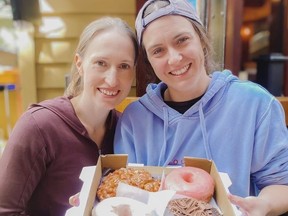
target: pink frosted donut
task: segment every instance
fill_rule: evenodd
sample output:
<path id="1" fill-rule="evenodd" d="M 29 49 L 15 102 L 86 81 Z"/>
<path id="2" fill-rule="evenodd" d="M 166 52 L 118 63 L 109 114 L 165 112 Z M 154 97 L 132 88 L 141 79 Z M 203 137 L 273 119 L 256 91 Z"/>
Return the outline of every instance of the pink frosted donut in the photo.
<path id="1" fill-rule="evenodd" d="M 179 167 L 181 168 L 176 168 L 169 173 L 166 177 L 164 181 L 164 189 L 173 190 L 178 194 L 182 195 L 207 202 L 209 202 L 214 192 L 215 183 L 212 177 L 209 173 L 202 169 L 194 167 Z"/>

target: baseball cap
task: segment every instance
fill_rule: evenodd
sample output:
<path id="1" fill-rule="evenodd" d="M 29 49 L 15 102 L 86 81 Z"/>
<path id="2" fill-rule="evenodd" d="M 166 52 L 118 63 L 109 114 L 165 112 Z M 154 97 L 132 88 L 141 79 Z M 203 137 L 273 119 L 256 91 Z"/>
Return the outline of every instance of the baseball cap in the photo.
<path id="1" fill-rule="evenodd" d="M 135 26 L 137 34 L 138 43 L 141 44 L 142 40 L 143 31 L 144 31 L 148 24 L 161 17 L 167 15 L 180 15 L 188 18 L 197 22 L 202 25 L 203 25 L 197 13 L 197 12 L 191 3 L 187 0 L 149 0 L 145 2 L 145 3 L 142 7 L 138 13 L 135 24 Z M 162 3 L 158 9 L 149 13 L 150 12 L 146 11 L 147 7 L 157 1 Z"/>

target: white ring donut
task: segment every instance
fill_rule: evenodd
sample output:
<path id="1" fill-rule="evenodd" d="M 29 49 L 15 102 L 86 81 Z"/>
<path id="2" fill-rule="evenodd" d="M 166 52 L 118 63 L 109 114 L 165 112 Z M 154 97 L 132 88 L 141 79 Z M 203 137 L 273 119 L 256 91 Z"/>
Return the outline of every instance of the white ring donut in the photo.
<path id="1" fill-rule="evenodd" d="M 102 201 L 95 206 L 93 210 L 93 216 L 120 216 L 118 215 L 125 216 L 141 216 L 152 215 L 153 211 L 149 208 L 147 204 L 141 202 L 130 198 L 124 197 L 110 197 L 112 198 L 107 198 Z"/>

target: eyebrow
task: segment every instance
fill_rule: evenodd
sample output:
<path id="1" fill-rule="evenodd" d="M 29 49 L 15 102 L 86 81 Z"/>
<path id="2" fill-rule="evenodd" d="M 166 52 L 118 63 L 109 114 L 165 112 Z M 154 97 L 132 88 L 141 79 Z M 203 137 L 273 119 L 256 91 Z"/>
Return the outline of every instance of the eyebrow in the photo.
<path id="1" fill-rule="evenodd" d="M 147 52 L 149 52 L 153 50 L 157 47 L 161 46 L 161 43 L 157 44 L 156 44 L 148 48 L 147 47 Z M 144 47 L 145 49 L 145 44 Z"/>
<path id="2" fill-rule="evenodd" d="M 121 63 L 134 64 L 134 59 L 132 60 L 122 60 Z"/>
<path id="3" fill-rule="evenodd" d="M 93 55 L 89 58 L 91 62 L 92 61 L 99 60 L 109 61 L 109 57 L 104 56 L 100 55 Z M 134 63 L 134 58 L 130 59 L 119 59 L 121 63 Z"/>
<path id="4" fill-rule="evenodd" d="M 173 37 L 172 40 L 174 40 L 184 35 L 185 34 L 190 34 L 188 35 L 193 36 L 191 33 L 187 32 L 182 32 L 178 34 Z M 162 43 L 157 43 L 159 44 L 156 44 L 148 48 L 147 49 L 148 53 L 151 49 L 152 50 L 157 47 L 162 45 L 160 44 Z M 145 45 L 144 46 L 145 48 Z"/>

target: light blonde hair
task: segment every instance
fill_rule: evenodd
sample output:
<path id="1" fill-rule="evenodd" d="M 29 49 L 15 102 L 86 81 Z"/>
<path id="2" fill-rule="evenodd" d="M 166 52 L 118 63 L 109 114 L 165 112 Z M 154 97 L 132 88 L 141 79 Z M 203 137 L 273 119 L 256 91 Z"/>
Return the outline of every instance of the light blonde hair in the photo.
<path id="1" fill-rule="evenodd" d="M 79 42 L 74 54 L 74 55 L 79 54 L 80 56 L 84 56 L 88 46 L 92 40 L 96 37 L 99 32 L 110 29 L 116 28 L 126 33 L 129 37 L 133 43 L 134 47 L 134 51 L 135 59 L 134 64 L 136 65 L 137 60 L 138 56 L 138 45 L 136 37 L 134 32 L 128 24 L 123 20 L 119 18 L 113 17 L 103 17 L 92 22 L 85 28 L 80 36 Z M 70 80 L 68 85 L 63 95 L 70 97 L 74 97 L 80 94 L 83 90 L 83 82 L 80 75 L 79 76 L 78 70 L 74 61 L 73 62 L 71 67 L 70 76 Z M 116 40 L 117 35 L 115 35 Z"/>

